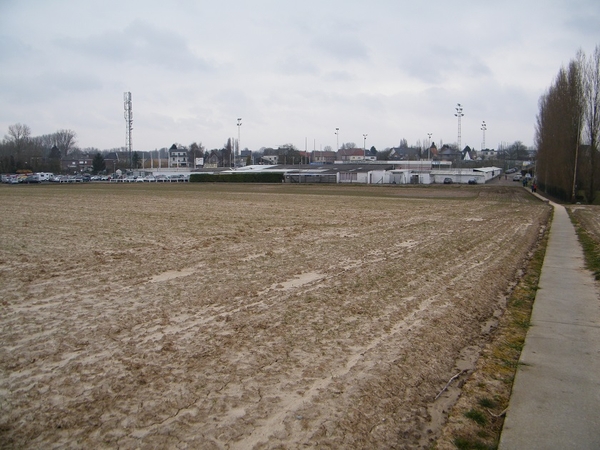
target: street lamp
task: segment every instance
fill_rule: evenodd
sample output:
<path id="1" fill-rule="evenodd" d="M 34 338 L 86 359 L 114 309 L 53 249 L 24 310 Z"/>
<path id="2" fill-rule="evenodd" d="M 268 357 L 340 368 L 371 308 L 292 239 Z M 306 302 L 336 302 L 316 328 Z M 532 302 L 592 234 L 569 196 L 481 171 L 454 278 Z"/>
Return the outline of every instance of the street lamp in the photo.
<path id="1" fill-rule="evenodd" d="M 336 152 L 339 151 L 339 128 L 336 127 L 335 129 L 336 139 Z"/>
<path id="2" fill-rule="evenodd" d="M 483 134 L 482 147 L 482 148 L 480 149 L 485 150 L 485 131 L 487 130 L 487 126 L 485 121 L 483 121 L 481 128 Z"/>
<path id="3" fill-rule="evenodd" d="M 366 142 L 367 134 L 363 134 L 364 143 L 363 144 L 363 159 L 366 160 Z"/>

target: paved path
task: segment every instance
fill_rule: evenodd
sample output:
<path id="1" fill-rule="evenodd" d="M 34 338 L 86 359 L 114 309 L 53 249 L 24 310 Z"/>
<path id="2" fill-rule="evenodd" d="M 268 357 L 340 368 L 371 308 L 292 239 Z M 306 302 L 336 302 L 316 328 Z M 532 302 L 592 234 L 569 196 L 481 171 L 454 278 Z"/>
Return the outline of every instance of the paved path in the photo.
<path id="1" fill-rule="evenodd" d="M 551 202 L 554 207 L 554 214 L 539 285 L 532 312 L 531 324 L 521 356 L 500 441 L 500 450 L 524 449 L 579 449 L 600 449 L 600 296 L 591 273 L 584 268 L 583 253 L 565 208 Z"/>

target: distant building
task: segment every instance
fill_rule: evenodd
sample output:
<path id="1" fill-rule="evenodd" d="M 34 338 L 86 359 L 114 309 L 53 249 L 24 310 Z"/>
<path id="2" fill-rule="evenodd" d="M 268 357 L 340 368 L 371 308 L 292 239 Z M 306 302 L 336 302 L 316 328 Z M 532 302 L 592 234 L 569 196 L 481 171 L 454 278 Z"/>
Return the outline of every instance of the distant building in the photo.
<path id="1" fill-rule="evenodd" d="M 205 153 L 204 168 L 216 168 L 224 166 L 223 151 L 221 150 L 210 150 L 209 152 Z"/>
<path id="2" fill-rule="evenodd" d="M 421 157 L 419 148 L 399 147 L 395 148 L 391 148 L 388 159 L 391 160 L 419 160 Z"/>
<path id="3" fill-rule="evenodd" d="M 313 151 L 311 154 L 311 161 L 315 163 L 329 164 L 333 164 L 335 162 L 337 154 L 333 151 Z"/>
<path id="4" fill-rule="evenodd" d="M 241 150 L 240 153 L 240 165 L 245 166 L 248 160 L 249 157 L 250 159 L 250 164 L 253 164 L 252 155 L 252 151 L 245 149 L 247 150 Z"/>
<path id="5" fill-rule="evenodd" d="M 497 153 L 499 153 L 494 149 L 482 149 L 479 153 L 481 159 L 496 159 L 498 155 Z"/>
<path id="6" fill-rule="evenodd" d="M 437 160 L 439 155 L 438 154 L 438 150 L 435 144 L 436 143 L 432 143 L 430 147 L 422 154 L 422 158 L 424 159 Z"/>
<path id="7" fill-rule="evenodd" d="M 467 161 L 471 161 L 476 160 L 478 159 L 477 154 L 477 152 L 473 150 L 468 146 L 467 146 L 463 149 L 462 154 L 462 160 Z"/>
<path id="8" fill-rule="evenodd" d="M 189 167 L 188 152 L 185 148 L 178 148 L 176 144 L 173 144 L 169 150 L 168 167 L 171 168 Z"/>
<path id="9" fill-rule="evenodd" d="M 92 170 L 93 163 L 93 159 L 87 156 L 75 159 L 65 159 L 61 160 L 61 171 L 69 173 L 81 173 Z"/>
<path id="10" fill-rule="evenodd" d="M 338 150 L 337 155 L 337 160 L 344 162 L 351 162 L 364 161 L 365 157 L 365 152 L 363 149 L 355 148 L 349 149 L 342 149 Z"/>
<path id="11" fill-rule="evenodd" d="M 441 161 L 450 161 L 455 163 L 461 160 L 462 156 L 461 152 L 454 148 L 447 145 L 444 145 L 439 151 L 438 156 Z"/>

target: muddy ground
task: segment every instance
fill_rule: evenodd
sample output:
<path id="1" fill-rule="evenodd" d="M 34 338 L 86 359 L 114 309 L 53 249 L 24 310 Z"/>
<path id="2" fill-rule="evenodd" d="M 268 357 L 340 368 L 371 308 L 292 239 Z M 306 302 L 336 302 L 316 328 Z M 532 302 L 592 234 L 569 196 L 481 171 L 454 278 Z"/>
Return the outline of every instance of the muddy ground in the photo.
<path id="1" fill-rule="evenodd" d="M 508 186 L 369 187 L 357 186 L 141 185 L 0 186 L 0 344 L 0 442 L 3 448 L 196 448 L 208 449 L 319 448 L 426 448 L 435 441 L 447 410 L 460 392 L 452 387 L 437 397 L 458 370 L 467 375 L 503 307 L 505 296 L 547 219 L 550 208 L 519 187 Z"/>

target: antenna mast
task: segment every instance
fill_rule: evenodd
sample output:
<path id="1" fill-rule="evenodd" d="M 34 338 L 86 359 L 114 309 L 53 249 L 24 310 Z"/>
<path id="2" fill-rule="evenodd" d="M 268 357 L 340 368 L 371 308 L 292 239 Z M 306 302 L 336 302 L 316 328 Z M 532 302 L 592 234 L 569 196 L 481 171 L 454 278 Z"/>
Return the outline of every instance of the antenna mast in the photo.
<path id="1" fill-rule="evenodd" d="M 132 168 L 132 136 L 133 122 L 132 99 L 131 92 L 124 92 L 124 115 L 126 123 L 126 147 L 128 154 L 130 168 Z"/>

